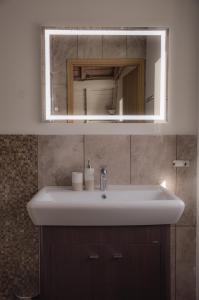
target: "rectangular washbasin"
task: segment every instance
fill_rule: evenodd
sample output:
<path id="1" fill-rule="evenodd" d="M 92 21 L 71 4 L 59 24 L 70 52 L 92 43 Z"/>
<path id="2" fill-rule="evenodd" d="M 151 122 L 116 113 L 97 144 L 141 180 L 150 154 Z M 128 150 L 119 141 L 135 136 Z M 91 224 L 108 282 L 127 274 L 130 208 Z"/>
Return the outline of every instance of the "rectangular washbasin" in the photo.
<path id="1" fill-rule="evenodd" d="M 175 224 L 182 215 L 185 206 L 182 200 L 166 189 L 160 186 L 138 186 L 128 185 L 126 186 L 109 186 L 106 192 L 101 191 L 97 189 L 91 192 L 89 191 L 74 192 L 71 187 L 44 187 L 28 202 L 27 207 L 28 212 L 31 219 L 34 224 L 43 226 L 47 225 L 58 226 L 114 226 L 141 225 Z"/>

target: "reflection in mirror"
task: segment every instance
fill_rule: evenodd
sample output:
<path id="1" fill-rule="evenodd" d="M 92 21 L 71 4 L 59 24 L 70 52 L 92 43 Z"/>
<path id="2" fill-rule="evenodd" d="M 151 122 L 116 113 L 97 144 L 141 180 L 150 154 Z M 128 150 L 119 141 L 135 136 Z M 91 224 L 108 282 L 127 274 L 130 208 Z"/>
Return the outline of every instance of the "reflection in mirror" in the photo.
<path id="1" fill-rule="evenodd" d="M 105 30 L 101 31 L 91 30 L 67 30 L 45 29 L 45 88 L 45 120 L 63 120 L 87 122 L 92 120 L 99 121 L 119 122 L 126 121 L 165 121 L 166 115 L 166 30 L 117 30 L 111 31 Z"/>
<path id="2" fill-rule="evenodd" d="M 67 75 L 68 93 L 67 97 L 68 101 L 68 113 L 76 115 L 125 115 L 144 114 L 144 59 L 92 59 L 79 59 L 75 60 L 67 60 Z"/>

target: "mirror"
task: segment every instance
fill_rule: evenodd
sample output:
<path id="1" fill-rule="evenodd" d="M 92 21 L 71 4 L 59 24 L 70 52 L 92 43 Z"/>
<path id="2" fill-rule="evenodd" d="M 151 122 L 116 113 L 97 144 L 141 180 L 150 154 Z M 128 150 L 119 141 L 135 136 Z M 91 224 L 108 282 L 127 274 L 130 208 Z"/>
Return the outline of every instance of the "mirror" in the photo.
<path id="1" fill-rule="evenodd" d="M 43 71 L 43 87 L 44 121 L 53 121 L 80 122 L 84 123 L 91 122 L 161 122 L 166 121 L 166 72 L 167 68 L 166 63 L 166 47 L 167 29 L 146 29 L 110 30 L 52 29 L 44 28 L 42 38 L 44 43 L 42 59 Z"/>

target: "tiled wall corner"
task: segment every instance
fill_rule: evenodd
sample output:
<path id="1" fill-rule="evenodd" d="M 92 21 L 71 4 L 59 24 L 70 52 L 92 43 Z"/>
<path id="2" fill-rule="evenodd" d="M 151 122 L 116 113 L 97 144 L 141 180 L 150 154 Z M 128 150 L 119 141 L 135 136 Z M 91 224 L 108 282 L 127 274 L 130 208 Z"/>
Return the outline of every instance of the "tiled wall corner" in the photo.
<path id="1" fill-rule="evenodd" d="M 185 210 L 181 219 L 176 225 L 176 300 L 195 300 L 196 282 L 196 272 L 195 268 L 196 264 L 196 247 L 195 243 L 196 233 L 196 181 L 197 139 L 195 135 L 181 135 L 177 137 L 177 159 L 188 160 L 190 161 L 190 166 L 187 168 L 177 168 L 176 194 L 185 202 Z"/>
<path id="2" fill-rule="evenodd" d="M 92 165 L 95 169 L 95 184 L 99 185 L 100 173 L 100 168 L 106 165 L 108 172 L 108 184 L 130 184 L 130 136 L 103 136 L 85 136 L 85 161 L 90 160 Z"/>
<path id="3" fill-rule="evenodd" d="M 39 187 L 50 185 L 54 186 L 57 185 L 71 185 L 71 175 L 72 171 L 82 171 L 84 164 L 84 158 L 83 136 L 61 136 L 39 136 L 38 143 L 38 177 Z"/>
<path id="4" fill-rule="evenodd" d="M 177 137 L 177 159 L 189 160 L 191 165 L 187 168 L 177 168 L 177 173 L 176 194 L 181 198 L 182 198 L 186 205 L 184 213 L 177 225 L 196 225 L 196 176 L 197 144 L 197 140 L 195 135 L 182 135 Z"/>
<path id="5" fill-rule="evenodd" d="M 7 136 L 1 135 L 0 138 L 0 221 L 0 300 L 7 300 L 13 299 L 13 287 L 17 279 L 19 285 L 19 280 L 26 278 L 26 288 L 33 288 L 32 282 L 38 282 L 39 266 L 39 233 L 37 228 L 33 225 L 28 216 L 26 208 L 26 204 L 37 190 L 37 137 L 33 136 L 17 136 L 11 135 Z"/>

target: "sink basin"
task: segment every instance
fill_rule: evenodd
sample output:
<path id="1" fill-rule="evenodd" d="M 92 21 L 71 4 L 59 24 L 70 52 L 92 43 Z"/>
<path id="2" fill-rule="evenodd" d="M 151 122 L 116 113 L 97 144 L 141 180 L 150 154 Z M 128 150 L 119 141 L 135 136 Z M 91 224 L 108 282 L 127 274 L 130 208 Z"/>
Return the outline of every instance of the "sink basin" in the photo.
<path id="1" fill-rule="evenodd" d="M 72 191 L 71 187 L 47 187 L 43 188 L 31 199 L 27 205 L 27 209 L 32 222 L 36 225 L 41 225 L 84 226 L 109 226 L 142 225 L 174 224 L 178 221 L 182 214 L 185 206 L 183 201 L 166 189 L 160 186 L 134 186 L 109 186 L 109 188 L 105 193 L 97 189 L 91 192 L 87 191 L 76 192 Z"/>

